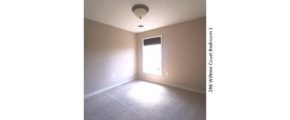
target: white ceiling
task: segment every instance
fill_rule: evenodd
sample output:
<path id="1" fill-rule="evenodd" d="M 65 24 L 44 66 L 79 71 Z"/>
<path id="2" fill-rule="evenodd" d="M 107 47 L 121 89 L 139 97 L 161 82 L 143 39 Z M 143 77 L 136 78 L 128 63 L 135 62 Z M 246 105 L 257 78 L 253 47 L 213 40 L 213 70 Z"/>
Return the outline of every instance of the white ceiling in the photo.
<path id="1" fill-rule="evenodd" d="M 85 18 L 93 20 L 119 28 L 133 32 L 137 32 L 136 33 L 150 30 L 170 25 L 198 18 L 205 16 L 206 12 L 206 0 L 85 0 L 84 12 Z M 149 11 L 147 15 L 143 18 L 141 20 L 137 18 L 131 10 L 132 6 L 139 3 L 147 5 L 149 7 Z M 141 24 L 145 26 L 142 29 L 137 26 Z"/>

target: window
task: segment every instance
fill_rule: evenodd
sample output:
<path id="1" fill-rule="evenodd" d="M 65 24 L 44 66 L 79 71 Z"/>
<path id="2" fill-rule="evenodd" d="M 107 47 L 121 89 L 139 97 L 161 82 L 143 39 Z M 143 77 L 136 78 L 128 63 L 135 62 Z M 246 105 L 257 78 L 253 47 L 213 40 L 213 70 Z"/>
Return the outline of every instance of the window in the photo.
<path id="1" fill-rule="evenodd" d="M 151 38 L 145 39 L 143 41 L 143 52 L 142 56 L 143 60 L 143 72 L 151 74 L 155 74 L 160 75 L 162 74 L 162 60 L 161 43 L 161 37 L 153 37 L 155 38 Z"/>

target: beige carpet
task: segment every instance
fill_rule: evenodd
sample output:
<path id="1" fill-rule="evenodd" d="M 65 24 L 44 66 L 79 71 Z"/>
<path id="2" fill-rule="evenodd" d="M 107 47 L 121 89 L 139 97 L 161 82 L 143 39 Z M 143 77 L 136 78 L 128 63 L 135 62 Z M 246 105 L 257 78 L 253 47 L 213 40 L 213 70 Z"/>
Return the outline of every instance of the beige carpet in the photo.
<path id="1" fill-rule="evenodd" d="M 134 81 L 110 90 L 89 98 L 85 100 L 85 120 L 205 120 L 206 106 L 205 107 L 206 100 L 205 95 L 203 95 L 186 91 L 149 82 L 136 80 Z"/>

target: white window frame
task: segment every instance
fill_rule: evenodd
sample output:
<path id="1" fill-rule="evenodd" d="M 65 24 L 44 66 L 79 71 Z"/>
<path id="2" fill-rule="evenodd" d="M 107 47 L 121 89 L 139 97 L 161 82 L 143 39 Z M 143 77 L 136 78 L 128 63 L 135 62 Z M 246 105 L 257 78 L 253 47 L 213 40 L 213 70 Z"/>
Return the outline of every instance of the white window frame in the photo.
<path id="1" fill-rule="evenodd" d="M 163 47 L 163 42 L 162 35 L 153 35 L 155 36 L 146 37 L 142 39 L 142 44 L 141 42 L 142 46 L 142 58 L 141 56 L 142 60 L 142 72 L 148 74 L 162 76 L 163 74 L 163 49 L 162 51 Z M 155 37 L 160 37 L 160 41 L 161 51 L 161 74 L 157 74 L 153 73 L 144 72 L 143 59 L 143 52 L 144 48 L 143 50 L 144 44 L 144 40 L 152 38 L 157 38 Z"/>

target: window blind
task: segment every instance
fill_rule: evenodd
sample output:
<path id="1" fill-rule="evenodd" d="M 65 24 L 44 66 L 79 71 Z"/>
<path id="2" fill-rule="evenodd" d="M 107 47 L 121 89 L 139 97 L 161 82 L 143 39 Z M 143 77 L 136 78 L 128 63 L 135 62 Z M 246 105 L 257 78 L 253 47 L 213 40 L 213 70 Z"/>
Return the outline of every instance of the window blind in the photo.
<path id="1" fill-rule="evenodd" d="M 156 37 L 154 38 L 144 39 L 143 43 L 145 47 L 146 46 L 151 45 L 161 44 L 161 38 L 160 37 Z"/>

